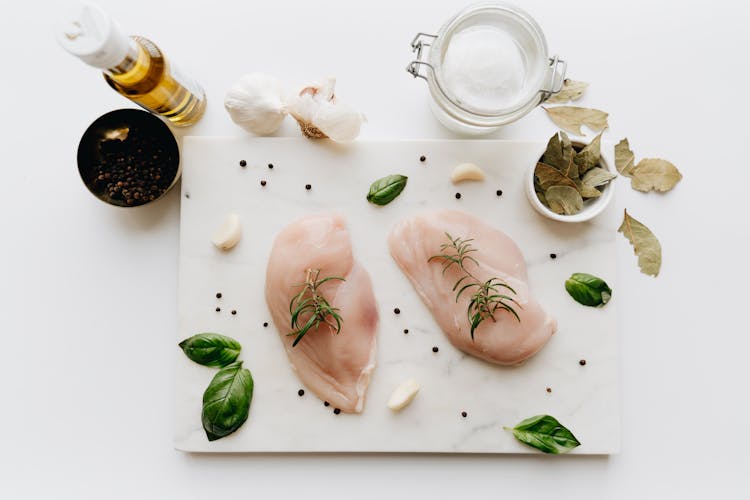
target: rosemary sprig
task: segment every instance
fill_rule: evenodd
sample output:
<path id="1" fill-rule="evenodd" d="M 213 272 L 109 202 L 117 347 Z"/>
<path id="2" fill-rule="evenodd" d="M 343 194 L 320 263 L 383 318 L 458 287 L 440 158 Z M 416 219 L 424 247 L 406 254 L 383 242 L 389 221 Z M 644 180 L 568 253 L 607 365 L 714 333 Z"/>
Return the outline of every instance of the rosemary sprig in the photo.
<path id="1" fill-rule="evenodd" d="M 326 324 L 337 334 L 341 331 L 342 319 L 338 313 L 339 309 L 331 306 L 325 297 L 321 295 L 319 289 L 324 283 L 334 280 L 345 281 L 344 278 L 334 276 L 319 278 L 320 269 L 307 269 L 305 282 L 293 285 L 296 287 L 302 287 L 301 291 L 291 299 L 289 308 L 291 316 L 291 327 L 293 331 L 287 334 L 296 336 L 292 346 L 296 346 L 308 331 L 317 327 L 321 324 Z"/>
<path id="2" fill-rule="evenodd" d="M 495 322 L 495 313 L 499 310 L 504 310 L 510 313 L 520 322 L 520 318 L 513 305 L 521 307 L 513 297 L 502 292 L 504 288 L 514 295 L 517 295 L 514 289 L 502 280 L 496 277 L 483 281 L 479 280 L 467 269 L 466 265 L 471 262 L 478 266 L 478 261 L 470 254 L 478 250 L 471 245 L 472 239 L 453 238 L 450 234 L 445 233 L 450 242 L 440 245 L 440 254 L 431 256 L 427 261 L 438 260 L 443 260 L 443 274 L 453 266 L 457 266 L 464 274 L 453 286 L 452 291 L 456 292 L 456 303 L 461 296 L 467 290 L 472 292 L 467 310 L 467 318 L 471 327 L 470 333 L 473 341 L 475 331 L 484 320 L 489 319 Z"/>

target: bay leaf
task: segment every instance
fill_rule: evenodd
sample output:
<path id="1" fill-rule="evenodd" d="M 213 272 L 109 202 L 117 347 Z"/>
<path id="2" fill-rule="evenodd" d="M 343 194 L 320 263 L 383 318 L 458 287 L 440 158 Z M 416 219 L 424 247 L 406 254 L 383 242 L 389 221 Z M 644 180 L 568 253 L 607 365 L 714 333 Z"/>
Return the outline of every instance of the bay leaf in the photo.
<path id="1" fill-rule="evenodd" d="M 648 275 L 656 277 L 659 273 L 662 259 L 661 252 L 661 246 L 658 240 L 648 227 L 630 216 L 625 209 L 623 221 L 618 231 L 624 234 L 634 248 L 634 252 L 638 257 L 638 262 L 641 272 Z"/>
<path id="2" fill-rule="evenodd" d="M 615 165 L 618 172 L 627 177 L 632 177 L 632 172 L 634 168 L 634 153 L 630 150 L 628 139 L 624 138 L 615 145 Z"/>
<path id="3" fill-rule="evenodd" d="M 584 175 L 582 179 L 583 184 L 593 187 L 601 186 L 609 182 L 617 176 L 610 171 L 601 167 L 595 167 L 588 171 Z"/>
<path id="4" fill-rule="evenodd" d="M 543 107 L 552 121 L 559 127 L 564 130 L 575 135 L 583 136 L 581 128 L 584 125 L 596 132 L 602 131 L 608 127 L 608 113 L 596 109 L 571 106 L 558 106 L 556 107 Z"/>
<path id="5" fill-rule="evenodd" d="M 670 162 L 666 160 L 655 158 L 644 158 L 639 161 L 632 171 L 631 186 L 638 191 L 647 192 L 653 189 L 654 191 L 663 192 L 671 190 L 682 178 L 682 176 L 678 169 Z"/>
<path id="6" fill-rule="evenodd" d="M 536 191 L 537 198 L 539 199 L 539 200 L 544 206 L 548 207 L 548 204 L 545 196 L 543 192 L 541 191 Z"/>
<path id="7" fill-rule="evenodd" d="M 562 145 L 559 133 L 555 133 L 548 141 L 546 149 L 541 159 L 541 162 L 559 169 L 562 162 L 563 153 L 562 150 Z"/>
<path id="8" fill-rule="evenodd" d="M 579 174 L 582 175 L 599 164 L 601 156 L 601 141 L 602 133 L 600 132 L 592 141 L 577 153 L 575 155 L 574 160 L 578 168 Z"/>
<path id="9" fill-rule="evenodd" d="M 583 207 L 583 200 L 581 195 L 578 190 L 572 187 L 561 185 L 556 186 L 552 186 L 544 192 L 549 208 L 554 212 L 558 214 L 573 215 L 581 211 Z"/>
<path id="10" fill-rule="evenodd" d="M 589 84 L 585 82 L 572 80 L 573 79 L 565 79 L 561 91 L 551 96 L 546 102 L 551 103 L 565 103 L 569 101 L 575 101 L 581 98 Z"/>
<path id="11" fill-rule="evenodd" d="M 560 186 L 558 185 L 568 186 L 577 189 L 576 184 L 557 169 L 549 165 L 539 162 L 536 167 L 534 174 L 539 186 L 544 191 L 553 186 Z"/>
<path id="12" fill-rule="evenodd" d="M 583 199 L 597 198 L 601 196 L 602 192 L 595 187 L 586 184 L 580 180 L 576 180 L 575 183 L 577 188 Z"/>

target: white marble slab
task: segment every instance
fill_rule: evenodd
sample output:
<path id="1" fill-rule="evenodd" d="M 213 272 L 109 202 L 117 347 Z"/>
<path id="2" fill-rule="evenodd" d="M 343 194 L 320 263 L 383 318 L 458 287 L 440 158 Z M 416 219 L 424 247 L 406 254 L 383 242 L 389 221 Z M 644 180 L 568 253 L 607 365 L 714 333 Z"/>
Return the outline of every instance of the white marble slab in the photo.
<path id="1" fill-rule="evenodd" d="M 204 330 L 222 333 L 238 339 L 243 347 L 241 358 L 254 375 L 255 391 L 248 422 L 235 434 L 209 444 L 200 423 L 201 395 L 215 371 L 190 362 L 175 345 L 175 448 L 198 452 L 426 452 L 538 453 L 518 443 L 502 426 L 512 426 L 524 418 L 541 413 L 550 413 L 571 429 L 582 443 L 575 454 L 607 454 L 619 451 L 618 366 L 616 315 L 618 292 L 614 247 L 618 215 L 611 208 L 591 223 L 565 224 L 547 220 L 532 210 L 521 187 L 528 168 L 544 150 L 544 142 L 456 141 L 361 142 L 345 147 L 302 139 L 185 137 L 183 148 L 183 162 L 179 304 L 179 328 L 174 343 Z M 309 391 L 301 398 L 296 391 L 303 388 L 290 367 L 277 334 L 270 322 L 263 295 L 265 267 L 273 238 L 282 227 L 305 213 L 338 210 L 348 217 L 356 256 L 370 271 L 381 316 L 377 364 L 362 415 L 336 415 Z M 473 213 L 512 236 L 526 255 L 532 290 L 559 322 L 559 331 L 539 354 L 518 368 L 499 367 L 471 358 L 452 348 L 389 255 L 385 237 L 394 223 L 402 217 L 430 208 L 455 208 Z M 575 303 L 564 290 L 563 282 L 572 272 L 588 272 L 602 277 L 615 289 L 612 301 L 603 309 L 586 308 Z M 370 206 L 364 199 L 372 180 L 394 172 L 410 176 L 403 195 L 386 207 Z M 244 227 L 244 238 L 232 252 L 221 253 L 208 241 L 213 230 L 227 212 L 239 213 Z M 386 401 L 394 387 L 411 376 L 423 386 L 413 403 L 399 414 L 386 409 Z M 473 162 L 485 168 L 487 182 L 453 186 L 447 178 L 452 168 L 460 162 Z"/>

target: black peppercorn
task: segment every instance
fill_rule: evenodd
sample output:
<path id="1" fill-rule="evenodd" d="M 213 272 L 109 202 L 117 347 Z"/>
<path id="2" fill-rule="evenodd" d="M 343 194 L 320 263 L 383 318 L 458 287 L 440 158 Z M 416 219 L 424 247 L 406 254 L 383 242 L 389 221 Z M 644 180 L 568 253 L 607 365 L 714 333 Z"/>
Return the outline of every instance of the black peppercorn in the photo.
<path id="1" fill-rule="evenodd" d="M 222 297 L 222 293 L 218 292 L 220 293 L 216 293 L 216 297 L 217 299 L 221 299 Z"/>
<path id="2" fill-rule="evenodd" d="M 231 313 L 232 315 L 236 315 L 237 313 L 237 311 L 236 310 L 232 310 Z"/>
<path id="3" fill-rule="evenodd" d="M 552 259 L 556 259 L 557 257 L 558 256 L 554 253 L 550 253 L 550 258 Z"/>
<path id="4" fill-rule="evenodd" d="M 324 406 L 327 407 L 331 404 L 330 403 L 326 401 L 324 401 Z"/>
<path id="5" fill-rule="evenodd" d="M 461 197 L 461 193 L 456 193 L 455 196 L 456 199 L 460 199 Z"/>
<path id="6" fill-rule="evenodd" d="M 310 184 L 306 184 L 305 187 L 306 190 L 311 190 L 312 186 Z"/>
<path id="7" fill-rule="evenodd" d="M 268 327 L 268 322 L 264 322 L 263 325 L 263 327 Z"/>
<path id="8" fill-rule="evenodd" d="M 341 410 L 339 408 L 335 408 L 333 412 L 333 413 L 337 415 L 341 413 Z"/>
<path id="9" fill-rule="evenodd" d="M 462 411 L 461 414 L 462 417 L 465 418 L 466 418 L 468 414 L 467 413 L 466 411 Z"/>
<path id="10" fill-rule="evenodd" d="M 497 196 L 502 196 L 503 192 L 502 190 L 497 190 L 496 193 Z"/>
<path id="11" fill-rule="evenodd" d="M 270 163 L 269 162 L 268 167 L 269 169 L 273 169 L 274 167 L 274 165 Z"/>
<path id="12" fill-rule="evenodd" d="M 267 182 L 265 180 L 261 180 L 260 182 L 261 186 L 266 186 Z"/>
<path id="13" fill-rule="evenodd" d="M 547 387 L 546 390 L 547 393 L 551 393 L 552 391 L 553 390 L 549 387 Z"/>
<path id="14" fill-rule="evenodd" d="M 440 349 L 436 346 L 435 345 L 432 349 L 433 354 L 434 353 L 437 353 L 439 350 Z"/>
<path id="15" fill-rule="evenodd" d="M 424 156 L 420 156 L 420 162 L 424 162 L 426 161 L 426 157 L 423 155 Z"/>
<path id="16" fill-rule="evenodd" d="M 586 365 L 586 361 L 587 360 L 583 359 L 579 361 L 579 365 L 584 366 Z"/>
<path id="17" fill-rule="evenodd" d="M 239 163 L 240 166 L 242 167 L 246 167 L 247 163 L 245 160 L 241 160 Z"/>
<path id="18" fill-rule="evenodd" d="M 399 308 L 397 307 L 395 308 L 394 308 L 393 312 L 398 315 L 401 312 Z"/>
<path id="19" fill-rule="evenodd" d="M 215 310 L 216 312 L 220 312 L 221 311 L 220 307 L 216 307 Z"/>
<path id="20" fill-rule="evenodd" d="M 404 329 L 403 332 L 404 334 L 408 334 L 409 332 L 409 330 L 408 329 Z"/>
<path id="21" fill-rule="evenodd" d="M 305 393 L 306 392 L 302 389 L 299 389 L 298 392 L 298 396 L 300 396 L 300 397 L 304 395 Z"/>

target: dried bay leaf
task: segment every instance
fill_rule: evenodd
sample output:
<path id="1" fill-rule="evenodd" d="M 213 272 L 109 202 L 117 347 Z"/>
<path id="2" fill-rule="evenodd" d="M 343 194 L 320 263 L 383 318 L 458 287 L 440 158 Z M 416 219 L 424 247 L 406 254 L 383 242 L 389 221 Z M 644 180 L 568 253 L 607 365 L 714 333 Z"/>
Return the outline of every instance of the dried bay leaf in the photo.
<path id="1" fill-rule="evenodd" d="M 599 164 L 601 157 L 601 141 L 602 133 L 600 132 L 593 140 L 580 151 L 575 154 L 574 161 L 578 167 L 579 174 L 582 175 Z"/>
<path id="2" fill-rule="evenodd" d="M 631 185 L 634 189 L 644 192 L 648 192 L 652 189 L 659 192 L 663 192 L 671 190 L 682 178 L 682 176 L 678 169 L 670 162 L 666 160 L 653 158 L 646 158 L 639 161 L 632 171 Z"/>
<path id="3" fill-rule="evenodd" d="M 634 248 L 634 252 L 638 257 L 638 262 L 641 272 L 648 275 L 656 277 L 659 273 L 661 264 L 661 246 L 658 240 L 649 228 L 630 216 L 625 209 L 623 221 L 618 231 L 624 234 Z"/>
<path id="4" fill-rule="evenodd" d="M 543 107 L 552 121 L 560 128 L 570 133 L 580 136 L 584 135 L 581 128 L 584 124 L 596 132 L 602 131 L 608 127 L 608 113 L 602 111 L 597 109 L 569 106 L 548 107 Z"/>
<path id="5" fill-rule="evenodd" d="M 539 199 L 539 200 L 543 205 L 548 207 L 548 203 L 544 194 L 542 191 L 536 191 L 537 198 Z"/>
<path id="6" fill-rule="evenodd" d="M 565 175 L 571 178 L 578 178 L 577 165 L 572 165 L 575 154 L 572 144 L 569 137 L 563 130 L 551 137 L 548 142 L 547 147 L 541 161 L 546 164 L 555 168 Z"/>
<path id="7" fill-rule="evenodd" d="M 585 82 L 572 80 L 573 79 L 565 79 L 561 91 L 551 96 L 547 101 L 549 103 L 565 103 L 569 101 L 575 101 L 581 98 L 589 84 Z"/>
<path id="8" fill-rule="evenodd" d="M 624 138 L 615 145 L 615 166 L 619 173 L 627 177 L 632 177 L 632 172 L 634 168 L 634 154 L 630 149 L 628 139 Z"/>
<path id="9" fill-rule="evenodd" d="M 577 188 L 583 199 L 596 198 L 600 197 L 603 193 L 596 188 L 597 187 L 591 186 L 586 184 L 580 180 L 576 180 L 575 183 Z"/>
<path id="10" fill-rule="evenodd" d="M 576 184 L 557 169 L 549 165 L 539 162 L 536 167 L 534 174 L 540 188 L 544 191 L 553 186 L 568 186 L 577 189 Z"/>
<path id="11" fill-rule="evenodd" d="M 584 175 L 582 179 L 583 184 L 589 186 L 594 187 L 601 186 L 609 182 L 617 176 L 608 170 L 601 167 L 595 167 L 588 171 Z"/>
<path id="12" fill-rule="evenodd" d="M 572 215 L 581 211 L 583 207 L 583 200 L 581 195 L 576 188 L 568 186 L 561 185 L 551 187 L 545 191 L 545 195 L 549 208 L 554 212 L 558 214 Z"/>

